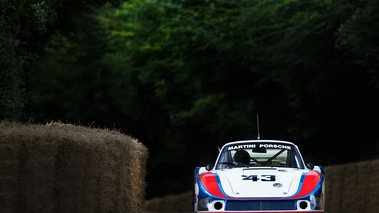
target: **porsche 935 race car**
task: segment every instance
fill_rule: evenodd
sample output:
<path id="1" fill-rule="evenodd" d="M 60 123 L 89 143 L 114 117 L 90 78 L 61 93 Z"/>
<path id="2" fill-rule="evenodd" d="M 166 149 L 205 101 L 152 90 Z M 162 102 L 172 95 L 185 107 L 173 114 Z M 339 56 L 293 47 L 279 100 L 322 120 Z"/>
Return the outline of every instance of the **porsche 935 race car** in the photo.
<path id="1" fill-rule="evenodd" d="M 194 199 L 194 212 L 213 212 L 264 213 L 283 212 L 287 213 L 302 212 L 316 212 L 320 213 L 324 212 L 325 201 L 324 198 L 324 172 L 322 166 L 315 166 L 310 163 L 306 165 L 296 145 L 290 142 L 271 140 L 250 140 L 227 143 L 221 148 L 214 167 L 210 164 L 205 167 L 196 167 L 195 172 Z"/>

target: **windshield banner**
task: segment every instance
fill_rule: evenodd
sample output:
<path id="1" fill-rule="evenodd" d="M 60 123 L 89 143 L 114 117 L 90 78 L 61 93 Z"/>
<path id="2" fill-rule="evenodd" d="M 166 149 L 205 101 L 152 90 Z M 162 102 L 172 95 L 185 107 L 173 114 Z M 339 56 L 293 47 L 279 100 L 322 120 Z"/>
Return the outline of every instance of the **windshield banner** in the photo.
<path id="1" fill-rule="evenodd" d="M 258 144 L 254 143 L 256 144 L 242 144 L 228 147 L 228 151 L 231 150 L 248 149 L 258 148 L 273 149 L 284 149 L 291 150 L 291 146 L 286 144 L 280 144 L 266 143 Z"/>

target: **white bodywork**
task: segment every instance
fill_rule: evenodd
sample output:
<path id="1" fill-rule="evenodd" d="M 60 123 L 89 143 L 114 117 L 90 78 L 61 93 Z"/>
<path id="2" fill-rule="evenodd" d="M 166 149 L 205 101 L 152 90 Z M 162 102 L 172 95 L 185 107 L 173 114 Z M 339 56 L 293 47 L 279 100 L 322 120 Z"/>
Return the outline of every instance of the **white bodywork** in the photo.
<path id="1" fill-rule="evenodd" d="M 251 169 L 235 168 L 237 169 L 223 170 L 216 170 L 216 172 L 219 176 L 221 181 L 224 192 L 228 195 L 232 197 L 257 197 L 266 198 L 270 197 L 273 198 L 290 196 L 296 193 L 303 171 L 296 169 L 278 169 L 274 168 L 260 169 Z M 256 181 L 243 180 L 243 177 L 248 177 L 253 174 L 257 176 L 258 180 Z M 264 181 L 265 179 L 270 178 L 271 174 L 275 176 L 276 180 L 275 182 L 269 181 Z"/>

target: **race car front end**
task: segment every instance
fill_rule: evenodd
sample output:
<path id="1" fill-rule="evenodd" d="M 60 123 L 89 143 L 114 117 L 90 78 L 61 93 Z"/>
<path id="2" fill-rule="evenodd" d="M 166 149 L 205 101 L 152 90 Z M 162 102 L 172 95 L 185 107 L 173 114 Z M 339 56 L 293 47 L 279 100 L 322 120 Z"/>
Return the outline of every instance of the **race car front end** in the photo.
<path id="1" fill-rule="evenodd" d="M 287 196 L 277 197 L 236 197 L 226 194 L 222 186 L 220 177 L 217 173 L 207 172 L 197 175 L 195 189 L 195 211 L 200 212 L 226 212 L 230 213 L 235 212 L 255 213 L 276 212 L 283 212 L 287 213 L 304 211 L 302 212 L 312 212 L 323 213 L 324 208 L 323 189 L 323 176 L 319 173 L 315 171 L 308 171 L 301 175 L 299 186 L 295 193 Z M 273 183 L 271 181 L 270 185 L 275 188 L 283 188 L 282 184 L 277 182 Z M 270 180 L 263 175 L 258 175 L 258 180 Z M 265 186 L 266 191 L 261 194 L 269 194 L 270 188 Z M 255 176 L 250 179 L 252 180 Z"/>
<path id="2" fill-rule="evenodd" d="M 321 166 L 305 165 L 297 146 L 290 142 L 267 140 L 259 140 L 255 141 L 242 141 L 229 143 L 223 146 L 216 162 L 216 166 L 197 167 L 195 171 L 194 200 L 194 212 L 257 213 L 267 213 L 280 212 L 285 213 L 306 212 L 323 213 L 325 208 L 324 195 L 324 173 Z"/>

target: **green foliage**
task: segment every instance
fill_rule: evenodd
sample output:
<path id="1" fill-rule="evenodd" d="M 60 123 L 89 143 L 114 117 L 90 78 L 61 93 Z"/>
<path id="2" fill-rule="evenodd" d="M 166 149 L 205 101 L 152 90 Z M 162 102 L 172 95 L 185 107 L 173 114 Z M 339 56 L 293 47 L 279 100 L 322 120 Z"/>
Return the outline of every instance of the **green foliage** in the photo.
<path id="1" fill-rule="evenodd" d="M 46 23 L 54 19 L 53 10 L 45 1 L 2 0 L 0 3 L 0 56 L 1 54 L 0 63 L 0 119 L 15 120 L 21 120 L 24 116 L 23 111 L 27 102 L 26 95 L 26 78 L 29 76 L 32 69 L 32 62 L 36 57 L 30 49 L 32 45 L 26 42 L 32 42 L 38 35 L 46 30 Z"/>
<path id="2" fill-rule="evenodd" d="M 38 0 L 0 0 L 0 51 L 1 55 L 0 62 L 0 120 L 15 120 L 19 121 L 27 119 L 28 114 L 29 97 L 29 85 L 31 76 L 33 76 L 36 69 L 35 62 L 38 58 L 38 54 L 43 54 L 43 47 L 49 35 L 53 33 L 56 28 L 66 33 L 74 18 L 79 14 L 90 11 L 107 3 L 100 0 L 92 0 L 89 5 L 86 1 L 68 0 L 58 0 L 54 1 Z M 119 5 L 119 0 L 108 1 L 115 5 Z M 59 24 L 55 25 L 56 21 Z"/>
<path id="3" fill-rule="evenodd" d="M 379 63 L 379 44 L 376 38 L 377 38 L 379 29 L 379 24 L 377 20 L 379 19 L 379 2 L 371 0 L 367 0 L 361 2 L 361 7 L 356 8 L 355 10 L 351 9 L 350 11 L 351 15 L 339 28 L 337 34 L 337 40 L 336 44 L 338 48 L 343 50 L 355 57 L 350 61 L 353 65 L 357 65 L 363 68 L 362 72 L 367 72 L 366 74 L 371 77 L 370 85 L 377 88 L 379 85 L 379 78 L 378 73 Z"/>
<path id="4" fill-rule="evenodd" d="M 264 137 L 293 140 L 303 147 L 308 157 L 321 160 L 318 156 L 323 156 L 323 163 L 348 161 L 356 157 L 334 141 L 343 140 L 353 144 L 359 136 L 346 136 L 345 132 L 359 131 L 366 136 L 367 145 L 362 150 L 374 143 L 372 130 L 378 127 L 378 123 L 370 118 L 378 115 L 372 96 L 378 95 L 376 70 L 378 54 L 374 38 L 378 35 L 376 11 L 379 7 L 375 1 L 342 1 L 338 2 L 314 0 L 264 1 L 159 1 L 145 0 L 141 1 L 129 1 L 101 16 L 99 20 L 108 31 L 112 51 L 106 55 L 106 61 L 115 66 L 115 71 L 139 82 L 142 87 L 151 88 L 150 93 L 168 116 L 170 122 L 167 130 L 163 135 L 164 147 L 156 159 L 175 158 L 181 165 L 190 167 L 192 163 L 187 156 L 179 156 L 175 153 L 189 152 L 194 154 L 197 162 L 205 163 L 215 157 L 216 153 L 209 155 L 210 149 L 229 140 L 251 138 L 255 136 L 255 112 L 261 114 Z M 131 104 L 127 99 L 120 99 L 120 105 Z M 371 121 L 358 127 L 354 124 L 365 120 Z M 361 115 L 362 103 L 368 111 Z M 170 165 L 164 164 L 164 168 L 173 168 L 178 164 Z M 342 153 L 337 159 L 333 153 L 337 151 Z"/>
<path id="5" fill-rule="evenodd" d="M 376 98 L 379 94 L 378 58 L 378 3 L 374 0 L 341 1 L 321 0 L 264 0 L 260 1 L 242 0 L 237 1 L 223 0 L 130 0 L 118 5 L 118 0 L 100 7 L 101 1 L 88 2 L 68 0 L 59 5 L 72 12 L 59 16 L 61 9 L 49 12 L 47 2 L 33 6 L 33 16 L 39 19 L 32 27 L 40 32 L 45 32 L 43 26 L 55 17 L 60 29 L 48 32 L 50 37 L 44 50 L 47 54 L 38 61 L 39 69 L 31 89 L 32 110 L 37 121 L 52 120 L 67 120 L 71 122 L 89 124 L 95 121 L 95 125 L 119 128 L 143 141 L 149 148 L 151 155 L 149 166 L 149 196 L 158 195 L 164 189 L 165 193 L 173 193 L 191 185 L 192 167 L 213 162 L 217 154 L 216 147 L 232 140 L 256 138 L 256 114 L 260 113 L 262 138 L 291 140 L 298 144 L 306 158 L 321 164 L 339 163 L 372 158 L 378 156 L 377 136 L 379 108 Z M 15 52 L 23 42 L 19 39 L 8 43 L 15 53 L 7 52 L 13 59 L 8 61 L 15 70 L 22 70 L 25 63 L 15 56 L 30 56 Z M 180 177 L 167 173 L 161 171 L 177 171 Z M 359 144 L 352 153 L 350 144 Z M 13 39 L 2 34 L 2 40 Z"/>

